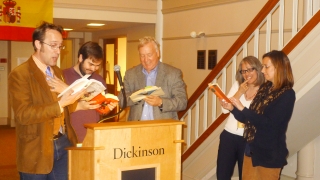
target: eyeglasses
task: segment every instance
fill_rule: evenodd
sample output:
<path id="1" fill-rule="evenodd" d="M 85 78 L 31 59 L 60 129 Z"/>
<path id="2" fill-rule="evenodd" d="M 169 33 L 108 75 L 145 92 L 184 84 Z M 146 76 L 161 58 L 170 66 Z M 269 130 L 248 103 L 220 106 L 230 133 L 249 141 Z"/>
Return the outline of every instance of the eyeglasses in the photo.
<path id="1" fill-rule="evenodd" d="M 61 50 L 65 49 L 65 46 L 63 45 L 60 46 L 56 44 L 55 45 L 51 44 L 48 44 L 42 41 L 40 41 L 40 42 L 49 46 L 54 50 L 58 50 L 57 49 Z"/>
<path id="2" fill-rule="evenodd" d="M 242 70 L 238 71 L 242 74 L 245 74 L 247 72 L 252 72 L 256 69 L 254 68 L 249 68 L 246 70 Z"/>

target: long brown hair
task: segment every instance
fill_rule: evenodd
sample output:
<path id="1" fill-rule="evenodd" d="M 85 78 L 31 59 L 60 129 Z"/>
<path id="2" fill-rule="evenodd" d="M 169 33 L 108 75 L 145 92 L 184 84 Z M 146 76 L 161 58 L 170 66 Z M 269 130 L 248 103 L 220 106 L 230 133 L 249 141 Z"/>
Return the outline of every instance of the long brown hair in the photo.
<path id="1" fill-rule="evenodd" d="M 263 58 L 268 57 L 270 58 L 273 65 L 276 71 L 275 72 L 274 77 L 273 88 L 274 90 L 277 89 L 283 88 L 284 86 L 288 86 L 291 88 L 293 87 L 294 83 L 294 79 L 291 66 L 290 63 L 290 61 L 286 54 L 282 51 L 273 50 L 273 51 L 267 53 L 263 55 Z"/>

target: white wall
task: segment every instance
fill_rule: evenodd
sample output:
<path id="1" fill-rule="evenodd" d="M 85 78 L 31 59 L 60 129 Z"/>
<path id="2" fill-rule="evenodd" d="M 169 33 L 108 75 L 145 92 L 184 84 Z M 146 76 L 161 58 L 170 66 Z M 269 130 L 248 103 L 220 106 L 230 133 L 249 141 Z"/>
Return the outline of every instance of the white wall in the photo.
<path id="1" fill-rule="evenodd" d="M 319 180 L 320 178 L 320 136 L 313 140 L 315 145 L 314 147 L 315 149 L 314 166 L 314 175 L 309 177 L 309 179 L 315 180 Z M 287 165 L 283 168 L 282 175 L 288 176 L 289 177 L 296 178 L 297 164 L 297 153 L 286 160 L 288 161 L 288 165 Z"/>
<path id="2" fill-rule="evenodd" d="M 316 138 L 315 141 L 315 170 L 314 179 L 316 180 L 320 179 L 320 136 Z"/>
<path id="3" fill-rule="evenodd" d="M 288 163 L 283 169 L 282 172 L 282 174 L 290 177 L 294 177 L 295 179 L 296 175 L 297 163 L 297 154 L 294 154 L 293 156 L 287 159 Z"/>

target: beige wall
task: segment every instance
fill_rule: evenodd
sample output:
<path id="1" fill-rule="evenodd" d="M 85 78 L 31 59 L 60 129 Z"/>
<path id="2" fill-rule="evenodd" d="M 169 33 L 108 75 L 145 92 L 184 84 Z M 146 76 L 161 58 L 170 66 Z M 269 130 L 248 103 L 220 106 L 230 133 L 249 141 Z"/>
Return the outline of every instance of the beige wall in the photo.
<path id="1" fill-rule="evenodd" d="M 218 50 L 218 60 L 222 58 L 222 57 L 242 32 L 245 29 L 268 0 L 252 0 L 250 1 L 223 4 L 184 11 L 180 11 L 164 14 L 163 47 L 163 62 L 170 64 L 181 69 L 187 86 L 188 97 L 190 97 L 195 90 L 210 71 L 211 70 L 196 70 L 196 56 L 197 50 Z M 194 39 L 190 37 L 190 31 L 204 31 L 207 37 Z M 164 1 L 164 5 L 168 2 Z M 180 7 L 184 7 L 182 3 Z M 185 3 L 191 2 L 190 0 Z M 177 5 L 175 8 L 179 8 Z"/>
<path id="2" fill-rule="evenodd" d="M 67 0 L 69 1 L 61 0 L 54 0 L 54 5 L 53 18 L 73 19 L 92 20 L 100 21 L 98 20 L 107 21 L 134 22 L 141 23 L 156 23 L 157 1 L 155 0 L 129 0 L 131 1 L 123 0 L 108 0 L 107 2 L 103 2 L 100 0 L 95 0 L 91 1 L 85 0 Z"/>
<path id="3" fill-rule="evenodd" d="M 54 0 L 54 6 L 65 7 L 73 7 L 78 8 L 76 7 L 81 7 L 89 9 L 108 9 L 118 11 L 127 11 L 134 12 L 132 11 L 139 12 L 155 12 L 156 10 L 156 0 L 129 0 L 131 1 L 125 0 L 110 0 L 102 2 L 102 0 L 89 0 L 91 1 L 85 0 L 67 0 L 69 1 L 63 0 Z"/>
<path id="4" fill-rule="evenodd" d="M 127 62 L 126 69 L 133 68 L 131 67 L 135 66 L 140 63 L 139 58 L 137 47 L 138 43 L 138 39 L 145 36 L 155 36 L 155 24 L 146 24 L 148 25 L 136 26 L 138 27 L 120 29 L 103 32 L 99 32 L 93 33 L 93 41 L 97 41 L 100 39 L 104 39 L 122 37 L 127 37 L 127 58 L 126 56 Z"/>
<path id="5" fill-rule="evenodd" d="M 12 41 L 11 44 L 11 69 L 13 69 L 18 66 L 18 59 L 23 59 L 27 58 L 28 59 L 34 52 L 33 45 L 32 47 L 32 42 L 24 42 Z"/>
<path id="6" fill-rule="evenodd" d="M 14 69 L 18 64 L 18 59 L 20 60 L 24 60 L 30 57 L 30 55 L 34 52 L 33 47 L 31 42 L 5 41 L 0 41 L 0 58 L 7 58 L 8 63 L 0 63 L 0 66 L 4 66 L 4 70 L 0 72 L 0 97 L 1 101 L 0 106 L 0 125 L 7 124 L 11 124 L 13 123 L 6 120 L 10 119 L 8 120 L 10 121 L 11 117 L 11 112 L 8 111 L 12 111 L 11 110 L 8 105 L 8 87 L 7 89 L 8 84 L 7 83 L 8 75 L 12 69 Z M 11 65 L 11 69 L 10 68 Z"/>
<path id="7" fill-rule="evenodd" d="M 5 63 L 0 63 L 0 69 L 1 67 L 0 74 L 0 97 L 1 101 L 0 106 L 0 125 L 7 124 L 8 110 L 8 106 L 7 93 L 8 95 L 7 86 L 7 81 L 8 67 L 8 63 Z M 8 62 L 9 55 L 8 54 L 9 51 L 8 46 L 8 41 L 0 41 L 0 58 L 6 58 Z"/>
<path id="8" fill-rule="evenodd" d="M 24 42 L 12 41 L 11 44 L 11 70 L 18 66 L 19 64 L 25 61 L 34 53 L 34 48 L 33 50 L 32 42 Z M 13 112 L 10 117 L 11 118 L 10 125 L 14 125 L 14 121 L 13 120 L 14 117 Z"/>
<path id="9" fill-rule="evenodd" d="M 126 68 L 127 49 L 127 38 L 125 37 L 121 38 L 118 38 L 118 65 L 121 67 L 120 70 L 122 77 L 125 74 Z M 120 91 L 121 89 L 121 88 L 118 82 L 118 85 L 117 90 Z"/>
<path id="10" fill-rule="evenodd" d="M 73 41 L 71 39 L 67 39 L 63 41 L 63 45 L 65 45 L 65 49 L 60 52 L 60 68 L 62 69 L 66 69 L 72 67 L 74 65 L 73 56 L 74 58 Z"/>
<path id="11" fill-rule="evenodd" d="M 163 1 L 163 9 L 164 7 L 165 11 L 172 10 L 180 10 L 184 9 L 184 10 L 188 9 L 192 9 L 203 6 L 209 6 L 223 4 L 227 3 L 242 2 L 247 0 L 176 0 L 174 1 Z"/>

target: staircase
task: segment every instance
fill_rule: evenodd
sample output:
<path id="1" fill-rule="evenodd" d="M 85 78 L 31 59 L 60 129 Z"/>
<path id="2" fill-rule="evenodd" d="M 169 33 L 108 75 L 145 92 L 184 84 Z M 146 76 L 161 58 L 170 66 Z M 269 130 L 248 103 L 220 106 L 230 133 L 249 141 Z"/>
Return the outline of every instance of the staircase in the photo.
<path id="1" fill-rule="evenodd" d="M 183 134 L 186 144 L 183 150 L 182 161 L 182 176 L 184 180 L 199 179 L 215 179 L 217 154 L 219 141 L 219 136 L 223 129 L 227 115 L 221 113 L 221 107 L 213 93 L 208 90 L 207 84 L 211 82 L 217 82 L 221 87 L 223 91 L 228 92 L 235 79 L 236 68 L 243 57 L 249 55 L 253 55 L 259 58 L 265 53 L 275 49 L 282 49 L 289 57 L 293 70 L 295 81 L 294 89 L 296 93 L 296 100 L 294 112 L 287 132 L 287 141 L 289 152 L 289 157 L 295 154 L 308 143 L 320 135 L 318 128 L 320 112 L 317 107 L 320 107 L 319 95 L 318 90 L 320 87 L 320 55 L 319 51 L 320 43 L 320 22 L 319 0 L 269 0 L 263 8 L 222 58 L 189 99 L 187 109 L 179 114 L 180 120 L 186 123 Z M 233 175 L 237 177 L 237 172 Z"/>

